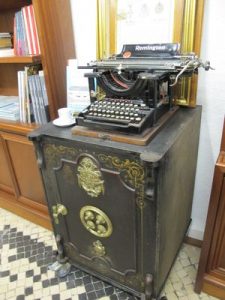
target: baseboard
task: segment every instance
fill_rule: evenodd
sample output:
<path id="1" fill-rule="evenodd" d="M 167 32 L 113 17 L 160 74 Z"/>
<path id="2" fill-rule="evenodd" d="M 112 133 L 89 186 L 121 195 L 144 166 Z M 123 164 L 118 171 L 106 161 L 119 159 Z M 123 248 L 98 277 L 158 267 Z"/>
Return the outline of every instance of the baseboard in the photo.
<path id="1" fill-rule="evenodd" d="M 52 227 L 49 215 L 45 212 L 39 211 L 28 206 L 21 202 L 15 200 L 13 196 L 8 194 L 1 191 L 0 194 L 0 207 L 9 211 L 23 218 L 50 230 L 52 230 Z"/>
<path id="2" fill-rule="evenodd" d="M 185 243 L 187 244 L 201 248 L 202 246 L 203 241 L 198 239 L 187 236 L 186 236 L 184 240 Z"/>

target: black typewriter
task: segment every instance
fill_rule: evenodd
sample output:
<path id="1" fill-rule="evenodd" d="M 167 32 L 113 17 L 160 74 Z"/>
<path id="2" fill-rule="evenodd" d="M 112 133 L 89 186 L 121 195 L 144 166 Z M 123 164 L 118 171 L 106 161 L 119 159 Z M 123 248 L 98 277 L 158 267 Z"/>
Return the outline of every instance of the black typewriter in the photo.
<path id="1" fill-rule="evenodd" d="M 89 81 L 91 104 L 77 116 L 77 124 L 83 126 L 103 130 L 111 130 L 132 133 L 140 133 L 147 128 L 153 126 L 162 115 L 172 108 L 173 100 L 173 90 L 180 77 L 185 76 L 191 76 L 202 65 L 206 70 L 210 68 L 209 62 L 203 64 L 195 54 L 181 55 L 179 44 L 168 43 L 170 44 L 158 44 L 124 45 L 121 53 L 110 58 L 92 62 L 85 67 L 79 67 L 82 68 L 92 69 L 93 72 L 85 74 Z M 104 96 L 100 96 L 103 92 Z"/>

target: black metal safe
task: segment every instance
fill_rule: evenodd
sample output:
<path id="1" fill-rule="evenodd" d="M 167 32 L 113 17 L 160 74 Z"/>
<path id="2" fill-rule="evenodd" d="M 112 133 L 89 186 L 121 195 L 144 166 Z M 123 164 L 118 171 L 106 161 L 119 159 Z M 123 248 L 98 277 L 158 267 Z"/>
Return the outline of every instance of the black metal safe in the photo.
<path id="1" fill-rule="evenodd" d="M 201 108 L 180 108 L 148 145 L 140 146 L 72 135 L 71 128 L 58 128 L 50 123 L 29 135 L 34 143 L 45 189 L 48 206 L 59 248 L 63 257 L 76 266 L 137 296 L 150 297 L 158 297 L 182 243 L 190 222 L 197 156 L 200 124 Z"/>

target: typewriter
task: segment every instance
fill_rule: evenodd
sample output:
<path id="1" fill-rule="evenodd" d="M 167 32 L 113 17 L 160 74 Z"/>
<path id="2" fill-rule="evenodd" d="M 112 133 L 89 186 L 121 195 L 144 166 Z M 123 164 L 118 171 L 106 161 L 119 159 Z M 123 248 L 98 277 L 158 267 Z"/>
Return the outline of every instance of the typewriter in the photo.
<path id="1" fill-rule="evenodd" d="M 180 54 L 180 44 L 170 43 L 166 44 L 154 44 L 124 45 L 121 53 L 110 58 L 91 62 L 86 67 L 80 67 L 94 70 L 85 74 L 89 81 L 89 85 L 91 104 L 77 115 L 77 124 L 81 126 L 90 127 L 94 129 L 106 130 L 131 133 L 141 133 L 147 128 L 152 127 L 159 119 L 164 114 L 172 108 L 174 96 L 174 87 L 177 83 L 180 77 L 186 76 L 190 76 L 197 71 L 199 67 L 204 67 L 207 71 L 210 67 L 209 61 L 203 64 L 197 56 L 193 53 L 186 55 Z M 103 94 L 105 96 L 98 96 Z"/>

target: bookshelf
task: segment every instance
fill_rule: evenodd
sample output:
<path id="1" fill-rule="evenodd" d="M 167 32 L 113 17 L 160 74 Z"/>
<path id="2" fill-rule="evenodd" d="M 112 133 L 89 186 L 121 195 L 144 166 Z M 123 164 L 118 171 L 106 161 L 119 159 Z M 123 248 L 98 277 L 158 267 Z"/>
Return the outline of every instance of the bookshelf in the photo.
<path id="1" fill-rule="evenodd" d="M 0 57 L 0 95 L 4 95 L 13 96 L 18 95 L 18 89 L 17 72 L 24 69 L 24 67 L 31 63 L 41 62 L 44 70 L 49 106 L 50 116 L 51 120 L 57 117 L 57 109 L 66 105 L 66 70 L 67 60 L 75 57 L 72 26 L 72 20 L 69 0 L 32 0 L 0 0 L 0 32 L 13 32 L 13 21 L 15 13 L 23 7 L 23 6 L 33 4 L 38 32 L 41 51 L 41 55 L 29 56 L 16 56 Z M 30 124 L 8 121 L 0 119 L 0 206 L 30 220 L 48 228 L 51 228 L 42 184 L 34 150 L 32 143 L 27 138 L 27 134 L 38 127 L 36 124 Z"/>
<path id="2" fill-rule="evenodd" d="M 41 62 L 41 56 L 39 55 L 35 55 L 33 56 L 12 56 L 4 57 L 0 57 L 0 64 L 11 64 L 11 63 L 15 64 L 15 63 L 19 64 L 23 64 L 36 63 Z"/>

